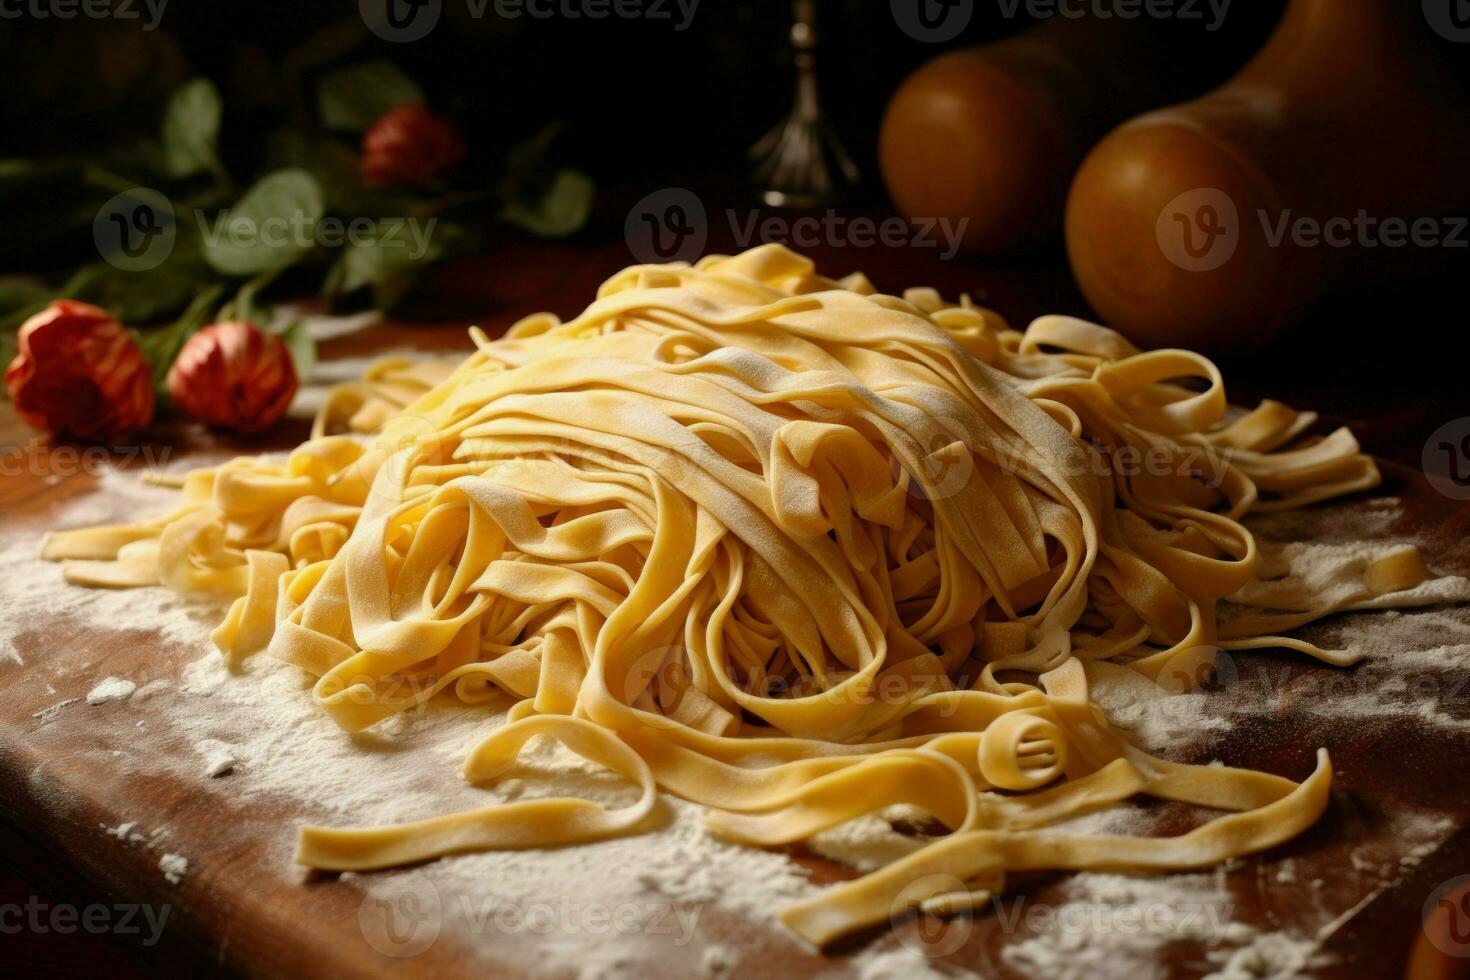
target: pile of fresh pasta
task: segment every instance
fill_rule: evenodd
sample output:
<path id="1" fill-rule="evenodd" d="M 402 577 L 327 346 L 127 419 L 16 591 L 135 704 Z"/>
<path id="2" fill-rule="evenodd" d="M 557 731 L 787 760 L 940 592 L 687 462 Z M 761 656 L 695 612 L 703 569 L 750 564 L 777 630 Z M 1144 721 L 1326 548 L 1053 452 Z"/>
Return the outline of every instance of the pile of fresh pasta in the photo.
<path id="1" fill-rule="evenodd" d="M 884 296 L 859 274 L 833 282 L 795 252 L 769 245 L 732 257 L 623 270 L 575 320 L 535 314 L 457 364 L 386 362 L 330 398 L 312 439 L 283 459 L 244 458 L 186 475 L 176 512 L 144 523 L 51 534 L 42 548 L 79 585 L 155 586 L 234 601 L 213 640 L 233 662 L 264 651 L 311 674 L 315 703 L 349 733 L 441 696 L 510 710 L 465 762 L 465 778 L 485 782 L 511 771 L 529 738 L 545 735 L 641 787 L 639 802 L 619 809 L 576 798 L 528 799 L 387 828 L 301 830 L 297 860 L 320 869 L 378 869 L 463 851 L 548 846 L 643 832 L 655 822 L 660 791 L 705 805 L 710 832 L 757 847 L 787 846 L 855 818 L 905 805 L 928 814 L 905 857 L 784 910 L 783 922 L 816 945 L 919 906 L 936 914 L 968 909 L 1004 888 L 1007 873 L 1038 869 L 1162 870 L 1205 867 L 1282 843 L 1313 823 L 1327 804 L 1331 770 L 1325 751 L 1304 783 L 1254 771 L 1168 762 L 1135 748 L 1088 697 L 1089 662 L 1125 664 L 1171 687 L 1206 677 L 1220 650 L 1281 645 L 1339 663 L 1349 659 L 1274 633 L 1424 582 L 1429 574 L 1412 548 L 1349 569 L 1354 585 L 1330 597 L 1261 585 L 1258 551 L 1241 518 L 1375 486 L 1380 476 L 1347 431 L 1310 437 L 1314 417 L 1274 403 L 1232 413 L 1216 366 L 1190 351 L 1140 352 L 1111 330 L 1050 316 L 1017 333 L 992 312 L 924 290 Z M 1161 840 L 1047 829 L 1142 794 L 1223 811 L 1187 834 Z"/>

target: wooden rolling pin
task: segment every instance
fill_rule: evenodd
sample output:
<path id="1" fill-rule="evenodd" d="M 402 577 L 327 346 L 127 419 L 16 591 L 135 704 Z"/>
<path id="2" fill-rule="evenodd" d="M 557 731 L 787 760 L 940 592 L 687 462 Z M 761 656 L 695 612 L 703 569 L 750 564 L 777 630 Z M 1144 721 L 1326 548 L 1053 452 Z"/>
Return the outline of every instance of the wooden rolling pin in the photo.
<path id="1" fill-rule="evenodd" d="M 1144 115 L 1119 127 L 1093 150 L 1076 176 L 1065 215 L 1068 253 L 1081 289 L 1103 320 L 1144 346 L 1179 346 L 1225 353 L 1252 350 L 1278 334 L 1322 298 L 1353 283 L 1399 281 L 1430 262 L 1468 253 L 1450 247 L 1415 247 L 1413 237 L 1470 240 L 1470 233 L 1454 219 L 1470 202 L 1470 102 L 1439 56 L 1419 4 L 1393 0 L 1293 0 L 1268 45 L 1232 81 L 1197 100 Z"/>

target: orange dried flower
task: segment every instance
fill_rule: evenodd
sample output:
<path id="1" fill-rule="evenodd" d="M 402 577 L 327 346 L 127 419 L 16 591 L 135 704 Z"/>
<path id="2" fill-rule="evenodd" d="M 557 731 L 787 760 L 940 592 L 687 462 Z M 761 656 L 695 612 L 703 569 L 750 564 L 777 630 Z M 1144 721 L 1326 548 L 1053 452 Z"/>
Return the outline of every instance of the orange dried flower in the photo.
<path id="1" fill-rule="evenodd" d="M 289 350 L 279 338 L 241 320 L 215 324 L 198 332 L 185 343 L 167 376 L 167 389 L 177 409 L 207 424 L 253 433 L 272 425 L 285 414 L 299 385 Z"/>
<path id="2" fill-rule="evenodd" d="M 361 170 L 363 182 L 368 186 L 392 184 L 422 185 L 457 165 L 465 156 L 465 145 L 454 122 L 419 105 L 404 105 L 388 111 L 367 130 L 363 137 Z"/>
<path id="3" fill-rule="evenodd" d="M 111 442 L 148 424 L 156 406 L 150 370 L 131 334 L 114 317 L 96 306 L 73 300 L 58 300 L 25 322 L 18 333 L 18 352 L 5 371 L 5 383 L 20 417 L 35 429 L 88 441 Z"/>

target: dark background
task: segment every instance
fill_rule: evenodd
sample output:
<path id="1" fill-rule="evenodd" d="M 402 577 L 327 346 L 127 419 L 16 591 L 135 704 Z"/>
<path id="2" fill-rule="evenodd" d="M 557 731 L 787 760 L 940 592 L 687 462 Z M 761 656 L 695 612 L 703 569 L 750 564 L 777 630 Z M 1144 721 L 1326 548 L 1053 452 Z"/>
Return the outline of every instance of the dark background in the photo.
<path id="1" fill-rule="evenodd" d="M 468 0 L 442 0 L 442 18 L 425 39 L 410 43 L 385 42 L 366 29 L 354 0 L 222 2 L 170 0 L 155 31 L 142 31 L 143 21 L 0 19 L 0 73 L 5 91 L 0 128 L 0 153 L 31 156 L 82 149 L 94 143 L 154 131 L 165 101 L 179 83 L 199 72 L 210 76 L 225 92 L 227 143 L 230 132 L 271 124 L 303 97 L 322 70 L 357 61 L 389 57 L 425 86 L 432 106 L 461 122 L 473 147 L 490 153 L 486 133 L 514 139 L 553 119 L 566 121 L 576 163 L 600 179 L 660 180 L 694 172 L 739 172 L 744 150 L 790 108 L 792 81 L 788 38 L 792 6 L 782 0 L 700 0 L 687 30 L 675 30 L 679 14 L 673 0 L 663 5 L 672 18 L 580 20 L 499 17 L 493 0 L 475 18 Z M 870 177 L 878 124 L 887 99 L 906 75 L 941 50 L 997 39 L 1030 26 L 1024 2 L 1010 19 L 999 0 L 978 0 L 964 35 L 944 46 L 915 41 L 897 27 L 886 0 L 818 0 L 819 62 L 827 111 Z M 1153 33 L 1173 57 L 1181 100 L 1214 86 L 1247 60 L 1280 16 L 1282 0 L 1234 0 L 1220 30 L 1208 32 L 1204 21 L 1135 21 L 1129 26 Z"/>
<path id="2" fill-rule="evenodd" d="M 458 173 L 468 182 L 492 176 L 510 146 L 552 121 L 566 124 L 557 154 L 598 181 L 594 213 L 588 226 L 564 244 L 567 263 L 592 262 L 603 277 L 629 261 L 623 226 L 631 205 L 653 189 L 694 187 L 711 210 L 755 205 L 744 151 L 791 108 L 794 72 L 788 38 L 793 6 L 784 0 L 700 0 L 687 30 L 676 30 L 677 6 L 667 0 L 668 19 L 499 17 L 494 0 L 439 0 L 443 16 L 425 39 L 409 43 L 388 43 L 368 30 L 356 0 L 169 1 L 155 31 L 143 30 L 144 19 L 40 19 L 24 14 L 32 0 L 0 0 L 0 158 L 87 155 L 156 135 L 167 97 L 184 81 L 202 72 L 216 82 L 225 96 L 222 157 L 238 182 L 269 167 L 260 157 L 272 131 L 311 122 L 315 83 L 334 68 L 388 58 L 422 85 L 432 108 L 456 120 L 471 154 Z M 1463 346 L 1462 282 L 1470 267 L 1469 249 L 1424 258 L 1438 270 L 1415 283 L 1339 297 L 1262 353 L 1227 366 L 1237 397 L 1273 391 L 1353 421 L 1362 418 L 1366 391 L 1389 411 L 1430 398 L 1441 420 L 1467 414 L 1459 358 L 1435 353 Z M 903 77 L 940 52 L 1007 36 L 1032 26 L 1026 3 L 977 0 L 965 34 L 942 46 L 913 40 L 898 27 L 887 0 L 818 0 L 818 68 L 826 111 L 865 175 L 853 208 L 880 215 L 888 207 L 875 162 L 876 136 L 886 102 Z M 1043 312 L 1091 314 L 1069 277 L 1065 253 L 1057 242 L 1035 255 L 1000 259 L 915 257 L 853 247 L 818 250 L 822 271 L 837 276 L 861 267 L 889 291 L 922 282 L 953 294 L 971 289 L 1019 326 Z M 1251 58 L 1279 19 L 1285 0 L 1233 0 L 1220 29 L 1211 33 L 1203 20 L 1138 19 L 1128 23 L 1164 52 L 1170 90 L 1182 101 L 1218 86 Z M 0 237 L 0 274 L 28 271 L 62 282 L 79 249 L 96 258 L 90 230 L 98 202 L 77 201 L 69 242 L 59 242 L 50 206 L 34 216 L 26 202 L 10 202 Z M 485 284 L 484 268 L 448 269 L 421 286 L 399 318 L 423 320 L 473 316 L 517 302 L 515 289 L 457 301 L 456 288 Z M 1420 17 L 1422 32 L 1464 81 L 1470 81 L 1470 47 L 1442 40 Z M 479 251 L 526 262 L 515 233 L 488 227 Z M 1433 427 L 1420 421 L 1378 452 L 1410 459 Z M 1361 149 L 1348 143 L 1322 147 L 1322 168 L 1352 167 Z M 1023 277 L 1016 290 L 992 283 L 998 273 Z M 570 295 L 557 313 L 574 313 L 588 296 Z M 133 10 L 147 18 L 143 0 L 130 0 Z M 733 247 L 712 236 L 709 251 Z"/>
<path id="3" fill-rule="evenodd" d="M 442 20 L 424 41 L 386 43 L 366 29 L 355 2 L 210 2 L 171 0 L 154 32 L 141 30 L 141 20 L 35 19 L 10 0 L 0 30 L 0 158 L 83 154 L 155 133 L 164 104 L 181 82 L 201 73 L 215 80 L 225 97 L 224 164 L 238 175 L 258 172 L 259 134 L 308 114 L 314 82 L 333 67 L 390 58 L 425 88 L 431 107 L 456 119 L 471 146 L 467 170 L 492 169 L 510 144 L 554 120 L 566 123 L 563 155 L 599 182 L 598 205 L 592 224 L 565 246 L 535 245 L 599 263 L 613 252 L 629 204 L 648 190 L 684 183 L 697 187 L 715 207 L 751 203 L 743 152 L 791 107 L 790 4 L 701 0 L 688 30 L 677 32 L 672 20 L 504 20 L 492 5 L 477 19 L 464 0 L 444 0 Z M 1376 419 L 1369 450 L 1413 464 L 1434 426 L 1470 411 L 1459 357 L 1465 324 L 1461 269 L 1414 286 L 1343 299 L 1318 311 L 1308 323 L 1231 372 L 1232 392 L 1245 402 L 1269 393 L 1352 420 Z M 819 70 L 827 112 L 867 177 L 857 207 L 882 211 L 885 199 L 873 158 L 885 101 L 906 75 L 940 51 L 999 38 L 1027 28 L 1030 17 L 1005 18 L 999 2 L 979 0 L 965 35 L 941 47 L 912 40 L 897 27 L 885 0 L 820 0 Z M 1234 0 L 1221 30 L 1210 34 L 1200 21 L 1135 22 L 1168 52 L 1170 83 L 1180 101 L 1218 85 L 1248 60 L 1273 27 L 1284 4 L 1279 0 Z M 1000 261 L 958 257 L 952 281 L 1017 282 L 1013 295 L 993 295 L 994 305 L 1019 324 L 1040 311 L 1088 312 L 1066 276 L 1064 254 L 1055 246 L 1034 256 Z M 115 948 L 106 939 L 24 935 L 3 937 L 0 960 L 80 973 L 88 962 L 129 975 L 192 967 L 179 953 Z M 36 868 L 57 867 L 20 845 L 0 852 L 0 902 L 21 901 L 39 891 L 54 901 L 107 901 L 73 881 L 47 881 Z M 44 234 L 18 214 L 2 214 L 7 272 L 55 272 Z M 1434 40 L 1463 79 L 1470 78 L 1470 47 Z M 837 257 L 833 275 L 883 261 L 854 254 Z M 1323 166 L 1351 165 L 1352 147 L 1323 148 Z M 567 313 L 591 297 L 567 296 Z"/>

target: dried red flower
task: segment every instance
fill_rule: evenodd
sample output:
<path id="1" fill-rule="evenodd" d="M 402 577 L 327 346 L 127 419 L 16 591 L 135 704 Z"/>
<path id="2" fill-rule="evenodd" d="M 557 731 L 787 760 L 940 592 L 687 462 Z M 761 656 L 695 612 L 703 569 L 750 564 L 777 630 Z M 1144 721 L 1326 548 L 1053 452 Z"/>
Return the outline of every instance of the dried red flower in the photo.
<path id="1" fill-rule="evenodd" d="M 367 130 L 363 137 L 361 172 L 364 184 L 371 186 L 394 184 L 422 185 L 457 165 L 465 156 L 465 144 L 453 122 L 419 105 L 404 105 L 388 111 Z"/>
<path id="2" fill-rule="evenodd" d="M 151 372 L 131 334 L 113 317 L 98 307 L 74 300 L 57 300 L 23 324 L 18 334 L 18 352 L 5 371 L 5 383 L 20 417 L 35 429 L 88 441 L 111 442 L 148 424 L 155 406 Z"/>
<path id="3" fill-rule="evenodd" d="M 234 321 L 208 326 L 187 340 L 167 376 L 167 388 L 177 409 L 210 425 L 251 433 L 266 428 L 284 416 L 297 389 L 297 378 L 290 352 L 280 338 L 260 330 L 248 322 Z"/>

